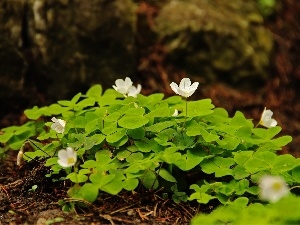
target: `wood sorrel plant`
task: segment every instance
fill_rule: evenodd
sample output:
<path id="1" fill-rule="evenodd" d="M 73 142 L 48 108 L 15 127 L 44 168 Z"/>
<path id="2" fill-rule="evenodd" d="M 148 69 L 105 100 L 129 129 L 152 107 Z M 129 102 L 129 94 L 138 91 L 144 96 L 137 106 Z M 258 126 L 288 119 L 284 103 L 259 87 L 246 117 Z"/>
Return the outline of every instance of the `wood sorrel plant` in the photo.
<path id="1" fill-rule="evenodd" d="M 51 167 L 51 174 L 65 174 L 64 178 L 74 183 L 68 192 L 70 198 L 91 202 L 95 201 L 103 191 L 116 196 L 122 190 L 133 191 L 140 185 L 147 189 L 161 189 L 170 194 L 175 202 L 186 201 L 196 201 L 201 204 L 207 204 L 214 199 L 214 205 L 233 205 L 244 208 L 249 204 L 259 202 L 260 191 L 258 183 L 264 175 L 281 176 L 290 187 L 300 184 L 300 161 L 289 154 L 279 155 L 275 153 L 292 140 L 290 136 L 277 136 L 282 129 L 274 123 L 268 111 L 268 127 L 255 127 L 251 119 L 248 119 L 238 110 L 232 118 L 224 108 L 215 108 L 210 99 L 203 99 L 196 101 L 187 101 L 179 96 L 166 98 L 160 93 L 145 96 L 140 94 L 141 86 L 134 87 L 129 77 L 124 80 L 117 80 L 114 89 L 108 89 L 103 93 L 100 85 L 93 86 L 84 94 L 79 93 L 70 100 L 62 100 L 49 106 L 25 110 L 26 116 L 31 120 L 22 126 L 13 126 L 2 129 L 0 138 L 2 155 L 9 149 L 20 150 L 20 156 L 29 161 L 35 158 L 47 158 L 45 166 Z M 179 86 L 171 85 L 172 89 L 181 96 L 181 91 L 187 94 L 182 96 L 189 97 L 197 89 L 198 83 L 191 84 L 190 79 L 184 79 Z M 32 151 L 23 152 L 24 143 L 30 143 Z M 260 203 L 258 208 L 264 206 Z"/>

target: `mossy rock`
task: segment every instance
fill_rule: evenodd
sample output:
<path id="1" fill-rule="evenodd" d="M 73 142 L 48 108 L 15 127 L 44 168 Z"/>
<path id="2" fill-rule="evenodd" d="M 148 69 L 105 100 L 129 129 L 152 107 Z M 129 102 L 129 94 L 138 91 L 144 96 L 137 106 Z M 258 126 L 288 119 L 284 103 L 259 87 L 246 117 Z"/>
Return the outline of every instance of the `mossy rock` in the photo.
<path id="1" fill-rule="evenodd" d="M 271 33 L 263 26 L 263 18 L 259 12 L 256 1 L 252 0 L 245 1 L 241 0 L 224 1 L 216 0 L 188 0 L 184 1 L 174 0 L 164 6 L 156 19 L 157 29 L 156 31 L 159 35 L 162 43 L 166 45 L 168 52 L 168 62 L 175 65 L 179 68 L 185 70 L 188 74 L 201 76 L 208 82 L 212 82 L 216 80 L 224 80 L 233 83 L 242 83 L 254 80 L 254 82 L 265 80 L 268 76 L 268 70 L 273 41 Z"/>

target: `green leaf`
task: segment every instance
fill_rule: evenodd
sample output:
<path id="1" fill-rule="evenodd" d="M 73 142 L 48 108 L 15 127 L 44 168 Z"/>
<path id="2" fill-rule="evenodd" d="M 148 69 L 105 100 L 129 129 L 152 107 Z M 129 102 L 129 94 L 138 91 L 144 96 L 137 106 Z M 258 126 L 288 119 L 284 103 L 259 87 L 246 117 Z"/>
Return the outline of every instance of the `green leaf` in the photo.
<path id="1" fill-rule="evenodd" d="M 192 194 L 191 194 L 188 200 L 192 201 L 193 200 L 197 200 L 198 203 L 206 204 L 211 200 L 217 198 L 213 196 L 206 193 L 202 193 L 196 192 Z"/>
<path id="2" fill-rule="evenodd" d="M 186 125 L 186 134 L 189 136 L 196 136 L 201 134 L 200 128 L 201 130 L 201 125 L 194 120 L 190 120 L 192 121 L 188 121 Z"/>
<path id="3" fill-rule="evenodd" d="M 159 168 L 158 174 L 159 176 L 166 180 L 170 182 L 177 182 L 175 178 L 165 169 L 161 168 L 160 170 Z"/>
<path id="4" fill-rule="evenodd" d="M 67 107 L 64 107 L 58 104 L 51 104 L 48 108 L 48 113 L 49 117 L 51 115 L 58 115 L 66 112 L 71 108 Z"/>
<path id="5" fill-rule="evenodd" d="M 53 157 L 48 159 L 47 160 L 45 164 L 45 166 L 51 166 L 55 164 L 57 164 L 58 157 L 57 159 L 57 157 Z"/>
<path id="6" fill-rule="evenodd" d="M 106 141 L 110 143 L 113 143 L 118 141 L 126 135 L 127 129 L 121 128 L 117 128 L 115 132 L 110 134 L 107 136 L 106 137 Z"/>
<path id="7" fill-rule="evenodd" d="M 167 121 L 163 122 L 157 123 L 148 127 L 146 127 L 146 131 L 157 132 L 159 132 L 167 128 L 175 125 L 176 124 L 175 121 Z"/>
<path id="8" fill-rule="evenodd" d="M 270 143 L 276 146 L 276 147 L 280 147 L 285 146 L 292 141 L 292 137 L 290 136 L 286 136 L 288 135 L 280 137 L 279 137 L 270 141 Z"/>
<path id="9" fill-rule="evenodd" d="M 272 167 L 271 171 L 273 174 L 277 174 L 281 175 L 283 173 L 287 171 L 293 170 L 297 165 L 296 160 L 293 156 L 289 154 L 287 154 L 283 155 L 277 156 L 275 160 L 268 159 L 271 163 L 272 161 Z"/>
<path id="10" fill-rule="evenodd" d="M 168 147 L 170 148 L 166 148 L 163 152 L 161 158 L 163 161 L 169 164 L 173 164 L 181 158 L 181 153 L 175 151 L 178 151 L 178 148 L 174 147 Z"/>
<path id="11" fill-rule="evenodd" d="M 230 168 L 233 164 L 234 166 L 234 161 L 232 158 L 228 158 L 218 157 L 220 156 L 209 159 L 204 159 L 200 164 L 202 171 L 208 174 L 215 173 L 216 178 L 217 177 L 220 177 L 228 175 L 232 175 L 232 171 Z"/>
<path id="12" fill-rule="evenodd" d="M 154 190 L 158 188 L 159 184 L 156 176 L 157 176 L 154 172 L 150 170 L 146 170 L 143 175 L 141 179 L 141 182 L 145 188 Z"/>
<path id="13" fill-rule="evenodd" d="M 84 99 L 76 104 L 74 107 L 74 110 L 78 111 L 82 110 L 82 109 L 90 106 L 94 106 L 95 104 L 95 99 L 91 98 L 86 98 L 88 99 Z"/>
<path id="14" fill-rule="evenodd" d="M 141 106 L 146 106 L 153 105 L 159 102 L 163 99 L 164 95 L 165 94 L 159 93 L 154 93 L 156 94 L 152 94 L 148 96 L 146 96 L 140 95 L 138 99 Z"/>
<path id="15" fill-rule="evenodd" d="M 128 191 L 132 191 L 133 190 L 138 186 L 139 182 L 140 181 L 136 178 L 127 178 L 127 179 L 123 181 L 124 189 Z"/>
<path id="16" fill-rule="evenodd" d="M 213 113 L 213 110 L 214 106 L 215 105 L 211 104 L 211 99 L 203 99 L 201 100 L 195 101 L 191 101 L 187 103 L 188 117 L 192 117 L 208 115 Z M 186 113 L 184 110 L 184 114 Z"/>
<path id="17" fill-rule="evenodd" d="M 194 142 L 194 138 L 192 137 L 187 136 L 185 133 L 175 133 L 173 140 L 173 142 L 176 146 L 178 148 L 182 150 L 184 150 L 184 149 L 193 147 L 195 143 Z"/>
<path id="18" fill-rule="evenodd" d="M 252 129 L 252 132 L 259 137 L 265 140 L 270 140 L 281 131 L 281 128 L 278 126 L 274 127 L 272 127 L 268 129 L 260 128 L 256 128 Z"/>
<path id="19" fill-rule="evenodd" d="M 97 84 L 93 86 L 86 92 L 86 96 L 92 98 L 98 99 L 102 94 L 102 86 L 99 84 Z"/>
<path id="20" fill-rule="evenodd" d="M 254 152 L 252 151 L 242 151 L 240 152 L 233 152 L 234 157 L 234 161 L 239 165 L 242 165 L 251 158 L 252 158 L 252 156 Z"/>
<path id="21" fill-rule="evenodd" d="M 174 164 L 181 169 L 181 170 L 186 171 L 190 170 L 198 165 L 204 158 L 201 153 L 200 151 L 192 150 L 187 150 L 187 153 L 181 156 L 181 158 L 177 161 Z"/>
<path id="22" fill-rule="evenodd" d="M 36 120 L 37 119 L 42 115 L 42 113 L 37 106 L 35 106 L 31 109 L 26 109 L 24 112 L 28 119 Z"/>
<path id="23" fill-rule="evenodd" d="M 75 172 L 73 172 L 69 174 L 66 178 L 71 180 L 72 182 L 77 183 L 85 182 L 89 179 L 88 178 L 86 175 L 82 174 L 78 174 Z"/>
<path id="24" fill-rule="evenodd" d="M 126 135 L 124 136 L 123 136 L 120 140 L 116 142 L 110 143 L 111 146 L 118 147 L 125 145 L 128 141 L 129 140 L 127 135 Z"/>
<path id="25" fill-rule="evenodd" d="M 105 185 L 106 185 L 112 181 L 115 177 L 117 175 L 111 174 L 101 174 L 95 173 L 97 174 L 91 174 L 89 178 L 90 181 L 100 189 Z"/>
<path id="26" fill-rule="evenodd" d="M 141 116 L 144 115 L 145 111 L 145 109 L 143 108 L 134 108 L 136 107 L 132 108 L 128 110 L 126 110 L 124 114 L 129 115 L 137 115 Z"/>
<path id="27" fill-rule="evenodd" d="M 235 179 L 238 180 L 248 177 L 251 174 L 245 170 L 245 168 L 239 165 L 238 165 L 232 170 L 232 174 Z"/>
<path id="28" fill-rule="evenodd" d="M 166 117 L 170 115 L 169 107 L 168 104 L 164 103 L 162 104 L 157 105 L 155 109 L 151 110 L 151 112 L 146 115 L 148 117 L 146 118 L 157 117 Z"/>
<path id="29" fill-rule="evenodd" d="M 139 139 L 143 139 L 141 138 L 145 137 L 145 129 L 142 127 L 139 128 L 128 130 L 128 136 L 132 137 L 132 138 L 137 140 Z"/>
<path id="30" fill-rule="evenodd" d="M 165 99 L 164 102 L 167 102 L 169 104 L 173 104 L 180 103 L 182 101 L 182 97 L 175 95 L 177 96 L 172 96 Z"/>
<path id="31" fill-rule="evenodd" d="M 149 120 L 145 117 L 140 115 L 125 115 L 118 121 L 118 125 L 124 128 L 131 129 L 135 129 L 143 126 L 148 123 Z"/>
<path id="32" fill-rule="evenodd" d="M 96 161 L 100 164 L 107 164 L 111 162 L 112 160 L 112 153 L 108 150 L 100 150 L 102 151 L 97 151 L 95 154 Z"/>
<path id="33" fill-rule="evenodd" d="M 212 132 L 214 131 L 208 132 L 202 127 L 200 127 L 200 132 L 204 140 L 209 143 L 210 142 L 216 141 L 220 138 L 219 137 L 216 133 Z"/>
<path id="34" fill-rule="evenodd" d="M 246 197 L 240 197 L 236 199 L 232 204 L 236 206 L 245 208 L 247 205 L 249 201 L 250 200 Z"/>
<path id="35" fill-rule="evenodd" d="M 77 94 L 71 99 L 72 105 L 75 105 L 78 101 L 82 95 L 83 94 L 79 93 Z"/>
<path id="36" fill-rule="evenodd" d="M 292 171 L 292 177 L 295 182 L 300 183 L 300 166 L 295 167 Z"/>
<path id="37" fill-rule="evenodd" d="M 8 142 L 9 139 L 13 136 L 13 132 L 6 131 L 5 133 L 0 135 L 0 141 L 1 143 L 5 143 Z"/>
<path id="38" fill-rule="evenodd" d="M 221 148 L 228 150 L 235 150 L 240 143 L 241 141 L 240 139 L 232 135 L 226 135 L 222 137 L 224 138 L 222 139 L 216 139 L 216 142 L 220 145 Z M 212 138 L 216 138 L 216 136 L 212 136 Z"/>
<path id="39" fill-rule="evenodd" d="M 83 116 L 80 116 L 76 117 L 73 121 L 73 123 L 76 128 L 85 128 L 86 122 L 85 118 Z"/>
<path id="40" fill-rule="evenodd" d="M 155 151 L 159 150 L 159 146 L 157 142 L 153 139 L 150 139 L 150 140 L 146 138 L 144 138 L 140 140 L 137 140 L 134 142 L 137 147 L 140 151 L 145 152 Z"/>
<path id="41" fill-rule="evenodd" d="M 252 174 L 257 173 L 259 171 L 263 171 L 267 169 L 270 169 L 270 166 L 264 161 L 260 159 L 256 158 L 255 159 L 254 157 L 250 159 L 246 162 L 244 164 L 245 169 Z"/>
<path id="42" fill-rule="evenodd" d="M 78 194 L 80 194 L 83 198 L 84 199 L 89 202 L 94 202 L 97 198 L 98 194 L 99 190 L 98 192 L 98 188 L 97 186 L 90 183 L 85 183 L 80 189 L 78 192 Z"/>
<path id="43" fill-rule="evenodd" d="M 104 121 L 109 122 L 113 122 L 119 120 L 119 118 L 120 118 L 122 114 L 118 111 L 116 112 L 114 112 L 110 114 L 104 118 Z"/>
<path id="44" fill-rule="evenodd" d="M 119 180 L 113 180 L 113 181 L 105 185 L 100 187 L 100 190 L 104 191 L 112 195 L 117 195 L 123 188 L 123 181 Z"/>

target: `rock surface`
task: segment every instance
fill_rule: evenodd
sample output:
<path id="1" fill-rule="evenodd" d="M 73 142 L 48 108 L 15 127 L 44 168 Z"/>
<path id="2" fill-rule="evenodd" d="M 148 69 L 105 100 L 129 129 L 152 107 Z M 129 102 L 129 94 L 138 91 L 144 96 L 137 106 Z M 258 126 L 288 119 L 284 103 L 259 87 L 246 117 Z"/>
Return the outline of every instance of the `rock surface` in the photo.
<path id="1" fill-rule="evenodd" d="M 263 27 L 263 19 L 259 12 L 258 8 L 255 1 L 244 1 L 236 0 L 228 1 L 212 0 L 208 1 L 204 0 L 188 0 L 184 1 L 174 0 L 164 6 L 156 19 L 157 27 L 157 32 L 160 34 L 161 40 L 166 46 L 168 50 L 168 61 L 190 74 L 201 76 L 208 82 L 219 80 L 224 80 L 232 83 L 243 82 L 248 82 L 255 79 L 264 80 L 267 76 L 267 69 L 269 65 L 269 59 L 273 44 L 271 33 Z"/>

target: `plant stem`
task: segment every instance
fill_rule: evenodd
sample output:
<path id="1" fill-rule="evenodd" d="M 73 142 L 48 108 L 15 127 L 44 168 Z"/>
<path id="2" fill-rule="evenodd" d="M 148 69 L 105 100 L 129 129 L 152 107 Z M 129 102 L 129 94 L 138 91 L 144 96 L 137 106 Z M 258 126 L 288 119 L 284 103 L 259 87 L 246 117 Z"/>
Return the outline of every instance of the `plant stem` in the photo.
<path id="1" fill-rule="evenodd" d="M 185 127 L 186 122 L 187 118 L 187 98 L 185 98 L 186 108 L 186 113 L 184 123 L 182 129 L 182 133 L 183 131 L 183 130 Z"/>

